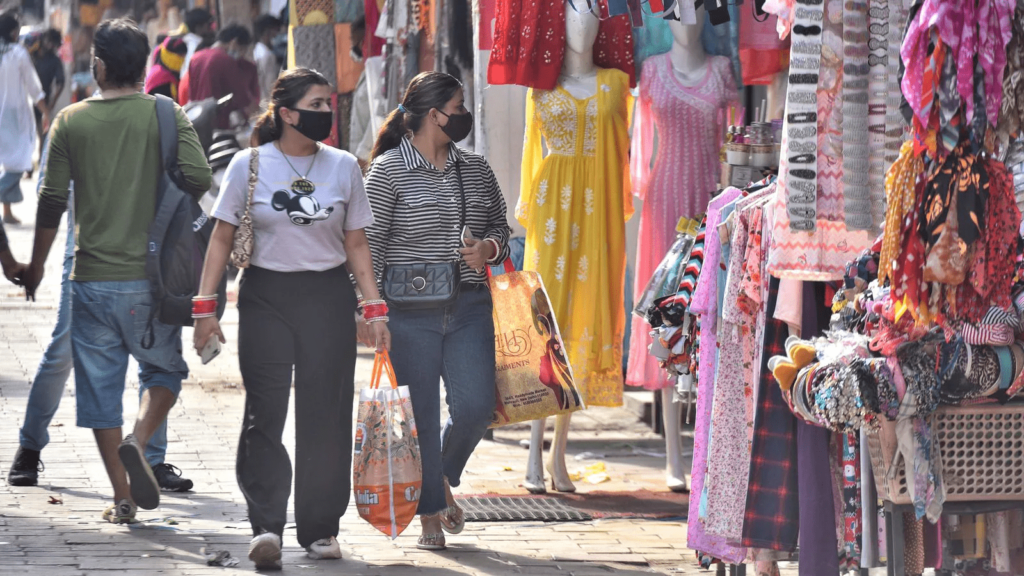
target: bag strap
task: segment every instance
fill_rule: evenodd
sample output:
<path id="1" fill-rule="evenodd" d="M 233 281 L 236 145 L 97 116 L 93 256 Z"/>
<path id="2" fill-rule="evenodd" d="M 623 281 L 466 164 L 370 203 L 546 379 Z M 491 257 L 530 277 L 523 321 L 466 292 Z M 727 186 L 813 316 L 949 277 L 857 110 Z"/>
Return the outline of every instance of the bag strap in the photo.
<path id="1" fill-rule="evenodd" d="M 185 181 L 184 175 L 178 163 L 178 132 L 174 101 L 162 95 L 156 95 L 156 109 L 161 155 L 162 169 L 175 184 L 182 188 Z M 163 190 L 158 190 L 157 206 L 160 206 Z"/>
<path id="2" fill-rule="evenodd" d="M 153 301 L 145 332 L 140 343 L 144 349 L 151 349 L 155 342 L 154 321 L 159 311 L 164 295 L 162 272 L 160 265 L 160 257 L 162 246 L 170 221 L 170 215 L 161 217 L 161 209 L 167 197 L 168 179 L 176 183 L 184 180 L 177 162 L 178 138 L 177 122 L 173 100 L 159 94 L 156 98 L 156 112 L 160 144 L 162 173 L 157 186 L 154 219 L 149 228 L 145 269 L 150 282 Z"/>
<path id="3" fill-rule="evenodd" d="M 375 353 L 374 364 L 372 371 L 369 389 L 379 389 L 381 377 L 386 373 L 389 378 L 392 389 L 398 389 L 397 379 L 387 350 Z"/>
<path id="4" fill-rule="evenodd" d="M 504 273 L 510 273 L 515 271 L 515 266 L 510 258 L 506 258 L 503 262 Z M 493 277 L 492 266 L 488 264 L 485 268 L 487 277 L 489 278 Z"/>
<path id="5" fill-rule="evenodd" d="M 461 160 L 457 160 L 455 165 L 459 187 L 461 203 L 460 225 L 459 233 L 461 236 L 462 230 L 466 227 L 467 212 L 465 192 L 464 190 L 461 169 Z"/>
<path id="6" fill-rule="evenodd" d="M 247 200 L 244 214 L 245 218 L 249 217 L 254 196 L 255 188 L 258 182 L 259 164 L 259 149 L 256 147 L 252 147 L 250 153 L 249 172 L 248 183 Z"/>

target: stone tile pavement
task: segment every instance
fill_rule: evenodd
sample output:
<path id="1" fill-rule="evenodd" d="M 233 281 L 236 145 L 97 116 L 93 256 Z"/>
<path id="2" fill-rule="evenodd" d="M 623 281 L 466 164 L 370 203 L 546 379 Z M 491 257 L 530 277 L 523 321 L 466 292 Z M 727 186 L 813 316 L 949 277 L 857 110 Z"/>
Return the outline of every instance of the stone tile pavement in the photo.
<path id="1" fill-rule="evenodd" d="M 119 575 L 205 575 L 252 572 L 252 565 L 245 557 L 250 536 L 244 502 L 234 478 L 234 458 L 244 399 L 234 351 L 238 315 L 230 308 L 224 322 L 229 341 L 224 354 L 205 367 L 191 351 L 186 357 L 193 371 L 170 418 L 168 461 L 180 467 L 196 484 L 195 493 L 164 495 L 159 510 L 139 512 L 144 524 L 131 528 L 106 525 L 99 519 L 112 494 L 90 432 L 75 426 L 73 376 L 50 430 L 52 442 L 42 454 L 47 466 L 38 488 L 13 488 L 0 481 L 0 574 L 42 574 L 58 576 L 112 572 Z M 702 574 L 686 545 L 686 521 L 612 520 L 572 523 L 470 523 L 462 535 L 449 538 L 450 549 L 442 554 L 415 550 L 418 522 L 394 542 L 376 532 L 351 509 L 342 520 L 340 539 L 346 559 L 338 562 L 308 560 L 295 541 L 293 525 L 285 531 L 285 571 L 292 574 L 323 573 L 380 575 L 531 574 Z M 26 303 L 19 289 L 8 284 L 0 285 L 0 468 L 5 476 L 16 448 L 30 381 L 51 332 L 59 293 L 60 242 L 56 243 L 37 302 Z M 663 442 L 625 409 L 593 409 L 576 415 L 570 439 L 571 471 L 600 460 L 606 462 L 611 481 L 596 485 L 579 482 L 579 491 L 664 490 Z M 469 465 L 460 494 L 520 494 L 527 452 L 519 444 L 529 435 L 525 425 L 497 431 L 495 442 L 483 442 Z M 29 258 L 35 200 L 27 193 L 28 200 L 15 208 L 26 224 L 7 228 L 16 258 Z M 228 551 L 243 560 L 237 568 L 206 567 L 201 549 Z M 137 407 L 136 379 L 132 368 L 124 399 L 125 422 L 131 422 Z M 373 356 L 361 354 L 356 384 L 366 386 Z M 294 444 L 293 425 L 287 426 L 287 446 Z M 796 575 L 789 566 L 783 575 Z"/>

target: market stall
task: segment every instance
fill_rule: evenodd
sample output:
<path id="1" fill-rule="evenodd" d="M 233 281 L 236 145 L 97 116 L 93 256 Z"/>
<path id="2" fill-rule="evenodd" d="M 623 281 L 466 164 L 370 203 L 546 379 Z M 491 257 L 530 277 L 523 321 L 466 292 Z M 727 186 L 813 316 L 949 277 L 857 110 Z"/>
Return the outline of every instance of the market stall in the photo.
<path id="1" fill-rule="evenodd" d="M 765 3 L 779 18 L 780 35 L 792 35 L 779 173 L 754 184 L 727 187 L 708 203 L 698 224 L 686 225 L 654 274 L 634 313 L 653 329 L 657 361 L 666 372 L 697 383 L 697 406 L 689 542 L 703 561 L 753 562 L 759 575 L 776 573 L 776 562 L 799 550 L 799 573 L 818 576 L 887 565 L 890 574 L 921 574 L 926 567 L 963 574 L 1019 574 L 1024 541 L 1024 471 L 1020 471 L 1024 406 L 1017 398 L 1022 386 L 1024 288 L 1020 275 L 1021 216 L 1016 191 L 1021 165 L 1020 118 L 1021 14 L 1013 1 L 824 3 Z M 725 155 L 747 152 L 730 142 Z"/>

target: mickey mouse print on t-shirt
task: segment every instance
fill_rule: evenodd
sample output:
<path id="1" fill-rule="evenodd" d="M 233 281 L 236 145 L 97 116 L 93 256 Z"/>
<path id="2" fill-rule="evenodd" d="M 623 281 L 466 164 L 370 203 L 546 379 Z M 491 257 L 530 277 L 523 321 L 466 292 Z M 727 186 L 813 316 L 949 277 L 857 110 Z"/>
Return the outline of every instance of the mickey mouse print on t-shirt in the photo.
<path id="1" fill-rule="evenodd" d="M 291 186 L 291 193 L 282 189 L 274 193 L 272 200 L 272 205 L 275 210 L 286 212 L 290 220 L 294 225 L 303 226 L 311 226 L 314 222 L 327 220 L 334 209 L 333 207 L 321 208 L 317 199 L 312 196 L 316 189 L 315 185 L 308 179 L 303 178 L 294 181 Z"/>

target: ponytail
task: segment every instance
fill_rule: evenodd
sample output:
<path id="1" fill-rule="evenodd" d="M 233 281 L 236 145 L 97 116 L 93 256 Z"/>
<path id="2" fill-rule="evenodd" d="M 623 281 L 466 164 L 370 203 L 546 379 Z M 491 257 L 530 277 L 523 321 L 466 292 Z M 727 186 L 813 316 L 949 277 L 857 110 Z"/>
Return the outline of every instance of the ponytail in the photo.
<path id="1" fill-rule="evenodd" d="M 371 156 L 371 162 L 379 156 L 399 146 L 402 140 L 409 132 L 416 133 L 431 109 L 443 110 L 447 104 L 463 86 L 454 76 L 440 72 L 424 72 L 417 75 L 410 83 L 401 103 L 396 110 L 392 111 L 379 131 Z"/>
<path id="2" fill-rule="evenodd" d="M 377 136 L 371 155 L 371 162 L 379 156 L 392 149 L 398 147 L 409 130 L 406 126 L 406 115 L 400 108 L 392 111 L 381 128 Z"/>
<path id="3" fill-rule="evenodd" d="M 250 139 L 250 147 L 257 147 L 278 140 L 282 135 L 282 120 L 277 106 L 271 101 L 267 110 L 256 119 Z"/>
<path id="4" fill-rule="evenodd" d="M 266 111 L 256 119 L 250 141 L 250 146 L 256 147 L 279 140 L 283 134 L 284 123 L 280 115 L 280 108 L 296 109 L 299 102 L 304 98 L 311 87 L 316 86 L 330 86 L 330 82 L 321 74 L 317 71 L 305 68 L 298 68 L 287 71 L 278 78 L 273 87 L 271 101 Z"/>

